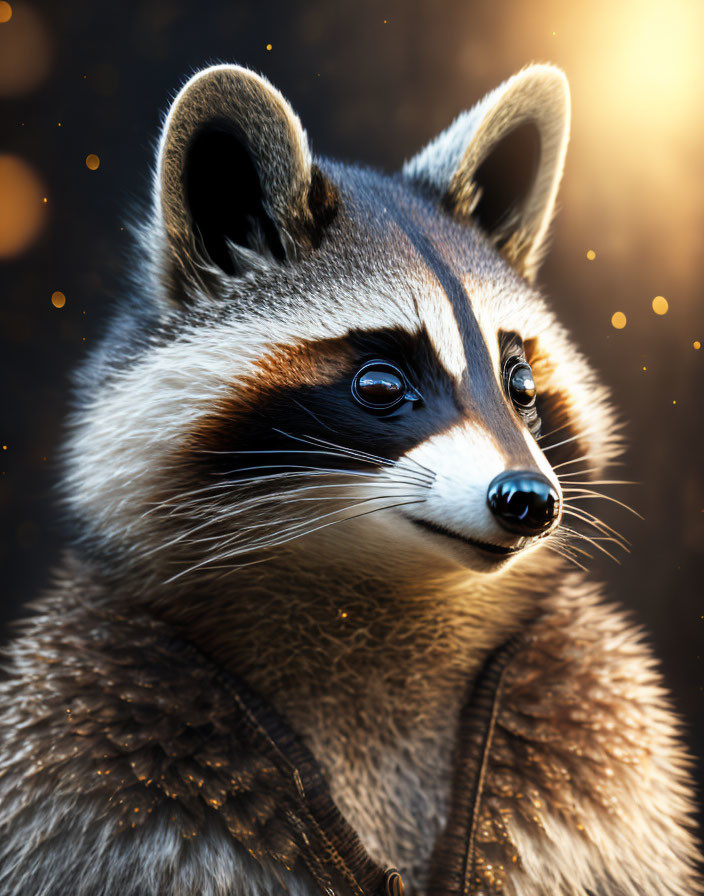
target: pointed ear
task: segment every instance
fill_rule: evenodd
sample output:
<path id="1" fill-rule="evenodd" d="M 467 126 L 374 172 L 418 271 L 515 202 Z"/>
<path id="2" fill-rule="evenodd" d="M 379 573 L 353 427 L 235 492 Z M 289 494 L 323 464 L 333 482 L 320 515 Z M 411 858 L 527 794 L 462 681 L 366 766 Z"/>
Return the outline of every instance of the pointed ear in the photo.
<path id="1" fill-rule="evenodd" d="M 562 71 L 550 65 L 533 65 L 515 75 L 458 118 L 451 126 L 404 166 L 404 175 L 440 200 L 450 213 L 461 219 L 472 219 L 482 227 L 509 262 L 527 279 L 534 279 L 553 211 L 563 168 L 569 132 L 570 104 L 568 84 Z"/>
<path id="2" fill-rule="evenodd" d="M 160 257 L 160 272 L 171 297 L 185 299 L 194 283 L 211 289 L 222 281 L 266 266 L 290 262 L 318 245 L 323 231 L 334 215 L 337 193 L 313 163 L 306 136 L 298 118 L 284 98 L 267 80 L 242 67 L 224 65 L 208 68 L 189 80 L 175 99 L 164 126 L 158 156 L 155 211 Z"/>

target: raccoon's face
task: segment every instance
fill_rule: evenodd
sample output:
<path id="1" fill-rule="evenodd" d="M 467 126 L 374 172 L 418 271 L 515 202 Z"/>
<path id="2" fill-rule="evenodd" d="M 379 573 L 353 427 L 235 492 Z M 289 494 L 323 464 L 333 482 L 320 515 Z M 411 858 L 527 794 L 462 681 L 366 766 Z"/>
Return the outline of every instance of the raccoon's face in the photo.
<path id="1" fill-rule="evenodd" d="M 535 66 L 512 78 L 462 117 L 392 178 L 311 158 L 302 126 L 282 96 L 260 77 L 241 68 L 220 65 L 193 78 L 177 97 L 164 128 L 157 171 L 155 219 L 144 238 L 151 270 L 143 309 L 126 313 L 84 377 L 84 402 L 71 441 L 69 491 L 87 541 L 99 555 L 155 572 L 164 583 L 216 577 L 285 552 L 301 563 L 369 564 L 369 568 L 458 565 L 489 574 L 537 549 L 559 550 L 571 525 L 562 487 L 572 474 L 599 469 L 615 450 L 611 414 L 589 368 L 531 285 L 554 204 L 567 141 L 568 97 L 564 75 L 549 66 Z"/>

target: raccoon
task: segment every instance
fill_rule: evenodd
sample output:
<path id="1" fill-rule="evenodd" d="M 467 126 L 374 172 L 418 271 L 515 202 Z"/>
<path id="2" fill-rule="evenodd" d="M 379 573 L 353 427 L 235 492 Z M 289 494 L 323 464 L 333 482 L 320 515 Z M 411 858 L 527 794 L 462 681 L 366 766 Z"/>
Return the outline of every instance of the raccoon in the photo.
<path id="1" fill-rule="evenodd" d="M 532 65 L 500 85 L 393 175 L 313 157 L 298 117 L 267 79 L 236 65 L 208 67 L 185 84 L 167 115 L 158 151 L 152 216 L 140 227 L 140 276 L 103 342 L 79 374 L 63 487 L 76 534 L 48 590 L 6 649 L 0 695 L 0 891 L 7 896 L 215 896 L 431 894 L 435 896 L 683 896 L 700 891 L 690 762 L 653 657 L 642 634 L 578 567 L 586 543 L 607 548 L 616 535 L 579 503 L 622 447 L 607 392 L 535 286 L 563 168 L 569 128 L 569 92 L 564 74 L 550 65 Z"/>

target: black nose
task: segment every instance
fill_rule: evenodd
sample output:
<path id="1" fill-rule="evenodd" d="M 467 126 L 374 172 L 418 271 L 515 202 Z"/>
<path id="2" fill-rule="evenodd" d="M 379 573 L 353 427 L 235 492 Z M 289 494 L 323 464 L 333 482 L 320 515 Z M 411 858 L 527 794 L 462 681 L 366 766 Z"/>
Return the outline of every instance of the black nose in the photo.
<path id="1" fill-rule="evenodd" d="M 497 476 L 490 484 L 487 495 L 487 503 L 500 525 L 510 532 L 526 536 L 534 536 L 546 531 L 553 523 L 559 514 L 559 497 L 555 489 L 547 478 L 541 474 L 528 471 L 508 471 Z"/>

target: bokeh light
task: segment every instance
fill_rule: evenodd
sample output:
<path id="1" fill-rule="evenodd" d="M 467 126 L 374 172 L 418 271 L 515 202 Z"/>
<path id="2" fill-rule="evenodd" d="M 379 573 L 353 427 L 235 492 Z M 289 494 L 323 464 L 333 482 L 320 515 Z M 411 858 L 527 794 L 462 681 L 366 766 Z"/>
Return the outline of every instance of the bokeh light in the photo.
<path id="1" fill-rule="evenodd" d="M 591 261 L 595 259 L 596 257 L 596 253 L 594 250 L 590 249 L 591 250 L 588 250 L 586 254 L 586 258 Z"/>
<path id="2" fill-rule="evenodd" d="M 652 308 L 655 313 L 659 315 L 663 315 L 667 313 L 669 306 L 667 299 L 662 296 L 656 296 L 652 301 Z"/>
<path id="3" fill-rule="evenodd" d="M 10 3 L 5 0 L 0 1 L 0 24 L 8 23 L 12 17 L 12 8 Z"/>
<path id="4" fill-rule="evenodd" d="M 64 307 L 66 302 L 66 298 L 64 293 L 60 291 L 56 291 L 52 293 L 51 300 L 52 304 L 55 308 L 59 309 Z"/>
<path id="5" fill-rule="evenodd" d="M 612 326 L 617 329 L 622 329 L 626 326 L 627 320 L 626 316 L 622 311 L 617 311 L 612 315 L 611 322 Z"/>
<path id="6" fill-rule="evenodd" d="M 41 16 L 31 5 L 25 4 L 12 8 L 9 3 L 0 5 L 0 19 L 4 8 L 9 8 L 9 17 L 2 20 L 6 23 L 0 30 L 0 96 L 8 97 L 21 95 L 32 92 L 45 80 L 51 68 L 53 52 L 48 31 Z"/>
<path id="7" fill-rule="evenodd" d="M 699 340 L 695 340 L 693 343 L 693 346 L 695 350 L 700 350 L 701 346 L 701 342 Z"/>
<path id="8" fill-rule="evenodd" d="M 38 175 L 30 165 L 19 157 L 3 153 L 0 157 L 0 258 L 11 258 L 26 250 L 39 236 L 46 219 L 45 189 Z"/>
<path id="9" fill-rule="evenodd" d="M 100 158 L 95 154 L 88 154 L 85 160 L 86 165 L 90 170 L 94 171 L 98 169 L 100 164 Z"/>

